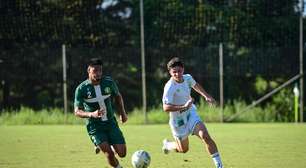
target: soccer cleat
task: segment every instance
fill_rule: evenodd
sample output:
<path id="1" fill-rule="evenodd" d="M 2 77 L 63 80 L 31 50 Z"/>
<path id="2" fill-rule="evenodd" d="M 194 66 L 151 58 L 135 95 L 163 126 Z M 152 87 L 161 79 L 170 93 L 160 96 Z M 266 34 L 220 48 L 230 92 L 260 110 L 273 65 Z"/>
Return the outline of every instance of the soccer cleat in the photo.
<path id="1" fill-rule="evenodd" d="M 169 152 L 168 148 L 167 150 L 167 146 L 168 140 L 166 139 L 164 139 L 163 142 L 162 150 L 164 154 L 168 154 Z"/>
<path id="2" fill-rule="evenodd" d="M 100 148 L 96 146 L 95 147 L 95 152 L 96 154 L 100 153 Z"/>

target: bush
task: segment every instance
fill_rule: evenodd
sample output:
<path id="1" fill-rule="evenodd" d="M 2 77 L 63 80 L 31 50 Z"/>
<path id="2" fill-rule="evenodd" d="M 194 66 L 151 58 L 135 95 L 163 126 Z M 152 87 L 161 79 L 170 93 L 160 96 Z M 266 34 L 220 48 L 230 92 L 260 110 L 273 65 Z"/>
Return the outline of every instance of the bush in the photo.
<path id="1" fill-rule="evenodd" d="M 0 125 L 10 125 L 45 124 L 84 124 L 86 120 L 77 117 L 72 113 L 68 113 L 67 116 L 64 114 L 63 110 L 57 108 L 53 109 L 48 109 L 37 111 L 31 109 L 26 107 L 22 107 L 19 111 L 12 111 L 2 112 L 0 116 Z M 288 94 L 286 90 L 283 91 L 285 92 L 281 92 L 273 98 L 273 103 L 266 103 L 265 108 L 259 107 L 254 107 L 243 113 L 230 122 L 289 122 L 293 121 L 293 113 L 287 110 L 290 104 L 290 99 L 283 99 Z M 220 122 L 221 116 L 221 107 L 209 107 L 208 104 L 202 100 L 196 105 L 198 109 L 198 113 L 201 118 L 206 122 Z M 168 123 L 169 118 L 167 112 L 164 112 L 161 106 L 150 109 L 147 114 L 148 120 L 148 124 L 164 124 Z M 231 103 L 227 103 L 223 110 L 223 115 L 225 120 L 244 109 L 248 106 L 244 101 L 240 100 L 235 100 Z M 144 114 L 141 109 L 135 109 L 128 114 L 128 120 L 127 124 L 145 124 L 145 118 Z M 284 104 L 282 100 L 286 101 Z"/>
<path id="2" fill-rule="evenodd" d="M 49 124 L 47 125 L 54 124 L 81 124 L 85 122 L 83 120 L 76 117 L 72 114 L 70 113 L 65 116 L 64 112 L 60 109 L 56 108 L 52 109 L 48 109 L 37 111 L 33 111 L 35 110 L 25 107 L 21 107 L 20 111 L 14 111 L 2 112 L 0 118 L 0 125 L 29 125 L 29 124 L 33 125 L 42 124 L 40 125 Z"/>

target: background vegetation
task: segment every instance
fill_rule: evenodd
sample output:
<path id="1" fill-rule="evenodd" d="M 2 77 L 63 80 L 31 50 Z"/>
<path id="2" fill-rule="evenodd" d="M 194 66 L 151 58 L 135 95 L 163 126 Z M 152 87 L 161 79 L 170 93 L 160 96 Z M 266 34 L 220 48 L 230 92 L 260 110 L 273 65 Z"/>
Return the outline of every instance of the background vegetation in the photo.
<path id="1" fill-rule="evenodd" d="M 51 109 L 45 109 L 37 111 L 23 106 L 20 110 L 2 112 L 0 116 L 0 125 L 50 125 L 63 124 L 74 125 L 85 124 L 85 119 L 81 119 L 77 117 L 72 113 L 65 115 L 62 109 L 55 108 Z M 268 104 L 264 107 L 266 108 L 256 107 L 251 109 L 247 112 L 241 115 L 231 122 L 294 122 L 294 114 L 291 110 L 286 108 L 292 106 L 290 103 L 291 98 L 288 98 L 289 105 L 282 104 L 284 100 L 286 89 L 273 99 L 274 103 Z M 217 107 L 209 107 L 205 102 L 201 101 L 198 105 L 198 113 L 202 119 L 206 122 L 220 122 L 221 108 Z M 167 113 L 162 110 L 162 107 L 155 107 L 148 111 L 148 124 L 164 124 L 168 123 L 169 118 Z M 225 119 L 242 110 L 246 108 L 247 104 L 243 101 L 234 101 L 233 103 L 227 104 L 223 110 Z M 129 119 L 127 123 L 132 125 L 137 124 L 145 124 L 144 118 L 144 114 L 142 109 L 135 109 L 131 112 L 129 112 Z"/>
<path id="2" fill-rule="evenodd" d="M 219 60 L 218 55 L 219 43 L 223 43 L 224 49 L 224 97 L 229 109 L 236 106 L 234 102 L 243 102 L 240 104 L 248 104 L 278 86 L 298 73 L 299 21 L 300 9 L 298 0 L 243 0 L 239 1 L 227 0 L 216 1 L 206 0 L 144 0 L 145 40 L 146 52 L 147 94 L 148 107 L 153 110 L 160 105 L 163 86 L 169 77 L 165 65 L 171 56 L 180 56 L 186 62 L 186 73 L 191 73 L 196 80 L 211 94 L 218 100 L 219 96 Z M 2 0 L 0 18 L 0 108 L 7 112 L 21 109 L 21 107 L 28 107 L 35 110 L 63 107 L 62 74 L 62 43 L 67 46 L 68 82 L 69 106 L 72 111 L 74 90 L 79 83 L 86 78 L 86 71 L 85 62 L 92 57 L 100 57 L 104 60 L 103 71 L 105 75 L 110 75 L 116 80 L 123 95 L 129 112 L 141 107 L 140 25 L 139 6 L 139 0 L 68 0 L 64 1 L 54 0 Z M 286 90 L 262 104 L 258 107 L 270 112 L 269 116 L 274 116 L 276 121 L 291 121 L 288 116 L 293 113 L 292 104 L 292 85 Z M 198 104 L 200 101 L 199 97 L 194 95 Z M 304 20 L 304 33 L 306 27 Z"/>

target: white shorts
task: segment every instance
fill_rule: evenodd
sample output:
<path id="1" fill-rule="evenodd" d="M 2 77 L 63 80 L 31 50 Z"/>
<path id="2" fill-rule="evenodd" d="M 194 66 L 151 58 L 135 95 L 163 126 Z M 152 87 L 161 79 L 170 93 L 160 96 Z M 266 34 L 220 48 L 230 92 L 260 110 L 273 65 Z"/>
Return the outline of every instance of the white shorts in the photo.
<path id="1" fill-rule="evenodd" d="M 175 122 L 170 120 L 169 123 L 172 133 L 173 137 L 177 139 L 182 140 L 186 138 L 190 135 L 193 134 L 195 127 L 199 122 L 202 122 L 200 118 L 196 112 L 196 110 L 195 108 L 191 108 L 188 115 L 187 120 L 187 122 L 180 126 L 176 126 L 178 125 L 173 123 Z"/>

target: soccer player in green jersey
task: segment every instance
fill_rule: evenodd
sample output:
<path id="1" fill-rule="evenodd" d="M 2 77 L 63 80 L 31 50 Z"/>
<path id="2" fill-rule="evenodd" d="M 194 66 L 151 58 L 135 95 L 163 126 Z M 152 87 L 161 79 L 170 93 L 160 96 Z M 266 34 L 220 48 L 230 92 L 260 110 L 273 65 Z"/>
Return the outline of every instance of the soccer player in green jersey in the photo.
<path id="1" fill-rule="evenodd" d="M 124 137 L 119 127 L 116 119 L 114 115 L 114 111 L 112 105 L 112 98 L 114 98 L 120 118 L 121 122 L 123 123 L 127 121 L 127 115 L 125 111 L 123 99 L 120 93 L 116 84 L 111 77 L 107 76 L 102 76 L 102 60 L 95 58 L 90 60 L 87 70 L 88 74 L 88 79 L 84 81 L 77 87 L 75 91 L 74 110 L 75 115 L 81 118 L 87 118 L 87 131 L 91 140 L 94 144 L 106 157 L 108 161 L 109 165 L 115 168 L 122 168 L 118 160 L 115 156 L 115 152 L 120 157 L 126 157 L 126 145 Z"/>

